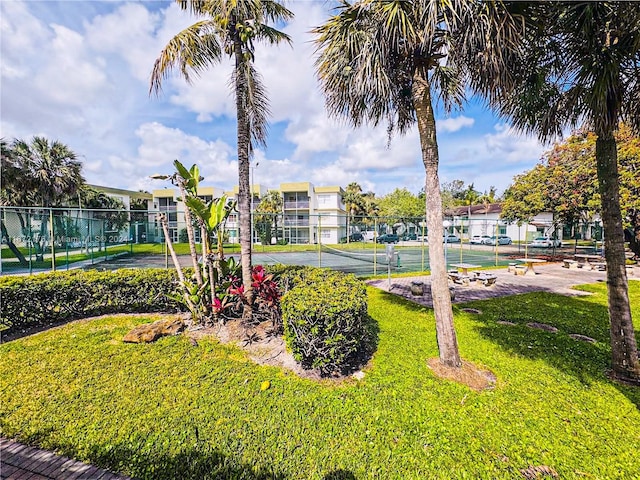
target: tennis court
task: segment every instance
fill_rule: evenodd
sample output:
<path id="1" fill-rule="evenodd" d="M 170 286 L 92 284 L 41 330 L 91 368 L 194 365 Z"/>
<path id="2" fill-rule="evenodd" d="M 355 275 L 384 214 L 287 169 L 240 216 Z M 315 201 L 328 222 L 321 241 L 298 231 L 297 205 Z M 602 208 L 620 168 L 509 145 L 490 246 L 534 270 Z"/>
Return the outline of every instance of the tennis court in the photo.
<path id="1" fill-rule="evenodd" d="M 374 250 L 370 248 L 354 249 L 339 249 L 324 245 L 314 251 L 269 252 L 269 253 L 254 252 L 252 256 L 254 264 L 270 265 L 275 264 L 302 265 L 329 268 L 362 276 L 380 275 L 388 272 L 389 266 L 392 273 L 421 272 L 429 269 L 428 247 L 419 245 L 395 246 L 393 259 L 388 258 L 384 245 Z M 462 263 L 471 263 L 482 267 L 493 266 L 507 266 L 512 259 L 524 255 L 523 247 L 520 252 L 517 246 L 501 246 L 496 253 L 494 247 L 461 245 L 458 244 L 447 248 L 447 264 Z M 128 255 L 84 267 L 113 269 L 122 268 L 172 268 L 171 259 L 162 255 Z M 179 256 L 181 264 L 188 267 L 191 263 L 190 256 Z M 238 258 L 238 253 L 229 255 Z"/>

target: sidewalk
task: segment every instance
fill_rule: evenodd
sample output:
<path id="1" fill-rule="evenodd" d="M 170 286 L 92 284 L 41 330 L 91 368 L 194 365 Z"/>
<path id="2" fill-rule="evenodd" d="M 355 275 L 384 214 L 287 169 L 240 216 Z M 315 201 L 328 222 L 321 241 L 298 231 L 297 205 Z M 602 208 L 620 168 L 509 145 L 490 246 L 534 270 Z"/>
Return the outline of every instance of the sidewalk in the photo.
<path id="1" fill-rule="evenodd" d="M 5 480 L 116 480 L 130 480 L 129 477 L 120 476 L 105 470 L 34 447 L 30 447 L 14 441 L 0 437 L 0 479 Z"/>

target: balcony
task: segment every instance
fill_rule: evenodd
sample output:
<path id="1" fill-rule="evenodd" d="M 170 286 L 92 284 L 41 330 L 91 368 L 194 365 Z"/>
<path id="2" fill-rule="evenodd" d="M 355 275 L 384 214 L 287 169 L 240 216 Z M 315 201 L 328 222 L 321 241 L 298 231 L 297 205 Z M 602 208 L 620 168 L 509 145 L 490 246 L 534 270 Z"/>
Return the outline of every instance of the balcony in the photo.
<path id="1" fill-rule="evenodd" d="M 309 209 L 309 202 L 310 201 L 307 200 L 303 201 L 285 201 L 284 204 L 284 208 L 287 209 Z"/>
<path id="2" fill-rule="evenodd" d="M 308 227 L 309 225 L 309 220 L 308 218 L 306 219 L 285 219 L 284 222 L 284 226 L 287 227 Z"/>

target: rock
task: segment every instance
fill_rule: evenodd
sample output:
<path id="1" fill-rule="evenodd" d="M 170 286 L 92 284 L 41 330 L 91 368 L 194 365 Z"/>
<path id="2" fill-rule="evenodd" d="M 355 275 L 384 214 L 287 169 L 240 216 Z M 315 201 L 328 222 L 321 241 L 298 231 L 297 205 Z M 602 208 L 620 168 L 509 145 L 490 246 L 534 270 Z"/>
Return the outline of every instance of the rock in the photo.
<path id="1" fill-rule="evenodd" d="M 591 343 L 596 343 L 596 340 L 590 337 L 584 335 L 578 334 L 569 334 L 569 338 L 570 337 L 575 340 L 580 341 Z"/>
<path id="2" fill-rule="evenodd" d="M 173 319 L 164 319 L 148 324 L 139 325 L 127 334 L 123 339 L 124 342 L 133 343 L 150 343 L 163 336 L 171 336 L 176 335 L 182 331 L 185 327 L 184 321 L 175 318 Z"/>
<path id="3" fill-rule="evenodd" d="M 515 326 L 516 324 L 516 323 L 508 321 L 503 320 L 499 320 L 495 322 L 500 325 Z"/>
<path id="4" fill-rule="evenodd" d="M 464 308 L 460 310 L 467 313 L 476 314 L 482 314 L 482 311 L 478 309 L 472 308 Z"/>
<path id="5" fill-rule="evenodd" d="M 352 377 L 358 380 L 362 380 L 365 376 L 365 374 L 363 371 L 359 371 L 352 374 Z"/>
<path id="6" fill-rule="evenodd" d="M 529 328 L 539 329 L 542 330 L 547 331 L 551 333 L 557 333 L 558 329 L 557 328 L 547 324 L 534 322 L 531 322 L 526 324 Z"/>

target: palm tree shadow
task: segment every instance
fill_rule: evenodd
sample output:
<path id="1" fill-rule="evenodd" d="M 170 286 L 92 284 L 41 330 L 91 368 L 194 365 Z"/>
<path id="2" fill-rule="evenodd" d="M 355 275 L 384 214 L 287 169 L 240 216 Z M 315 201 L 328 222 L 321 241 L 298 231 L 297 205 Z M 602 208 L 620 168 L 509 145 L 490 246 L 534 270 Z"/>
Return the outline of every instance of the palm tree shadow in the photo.
<path id="1" fill-rule="evenodd" d="M 531 359 L 542 360 L 555 368 L 570 374 L 586 385 L 604 381 L 612 384 L 640 409 L 640 388 L 626 386 L 608 379 L 607 375 L 610 367 L 611 353 L 607 308 L 583 298 L 544 293 L 531 293 L 503 298 L 498 300 L 468 302 L 464 307 L 477 308 L 483 312 L 475 318 L 480 324 L 475 328 L 484 337 L 499 345 L 505 350 L 516 355 Z M 527 323 L 536 323 L 550 325 L 559 330 L 555 333 L 528 327 Z M 595 343 L 577 340 L 568 335 L 577 334 L 594 339 Z M 516 325 L 510 325 L 501 322 L 510 322 Z"/>

